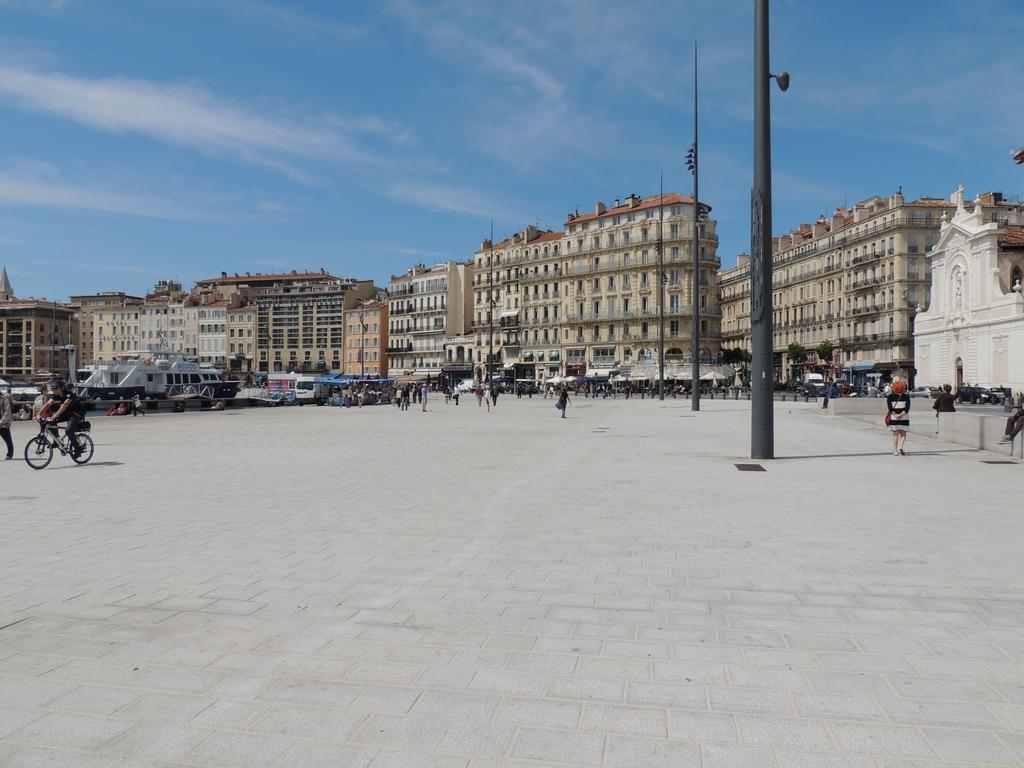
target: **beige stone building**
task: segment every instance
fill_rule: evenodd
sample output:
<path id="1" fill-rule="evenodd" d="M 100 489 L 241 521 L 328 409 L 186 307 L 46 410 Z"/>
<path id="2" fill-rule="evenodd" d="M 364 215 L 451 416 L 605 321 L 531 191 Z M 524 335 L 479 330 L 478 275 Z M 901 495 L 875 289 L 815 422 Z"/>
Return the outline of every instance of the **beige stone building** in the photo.
<path id="1" fill-rule="evenodd" d="M 521 353 L 515 364 L 517 378 L 540 382 L 559 375 L 562 369 L 561 324 L 563 318 L 562 293 L 563 248 L 565 237 L 564 232 L 539 232 L 536 237 L 524 243 L 522 259 L 518 266 L 521 295 Z"/>
<path id="2" fill-rule="evenodd" d="M 699 303 L 701 344 L 698 352 L 702 359 L 716 360 L 721 348 L 721 311 L 718 304 L 717 274 L 719 266 L 715 221 L 706 218 L 701 225 L 698 275 L 693 276 L 692 241 L 694 207 L 692 198 L 675 193 L 643 198 L 632 195 L 609 208 L 599 202 L 592 214 L 571 214 L 566 221 L 561 285 L 563 373 L 567 375 L 606 375 L 613 371 L 653 370 L 657 366 L 659 309 L 658 243 L 660 230 L 664 256 L 666 362 L 685 363 L 691 358 L 692 302 Z"/>
<path id="3" fill-rule="evenodd" d="M 359 302 L 355 307 L 345 310 L 345 352 L 343 372 L 350 375 L 387 377 L 388 373 L 388 300 L 382 299 Z"/>
<path id="4" fill-rule="evenodd" d="M 79 340 L 79 369 L 97 360 L 112 360 L 135 356 L 142 350 L 141 337 L 141 311 L 145 298 L 114 291 L 70 297 L 69 306 L 75 309 Z"/>
<path id="5" fill-rule="evenodd" d="M 485 239 L 474 256 L 472 329 L 476 354 L 474 378 L 485 381 L 490 355 L 492 373 L 510 378 L 535 380 L 543 342 L 542 321 L 547 308 L 546 328 L 550 346 L 557 350 L 559 313 L 555 274 L 551 269 L 558 264 L 563 233 L 539 230 L 529 225 L 524 230 L 493 244 Z M 529 290 L 524 285 L 528 264 L 539 267 L 541 275 L 548 274 L 548 285 L 531 279 Z M 537 331 L 538 344 L 532 344 L 533 331 Z M 524 312 L 528 300 L 530 304 L 530 314 Z M 528 338 L 530 342 L 529 349 L 523 347 Z M 536 309 L 537 321 L 532 320 Z M 534 300 L 534 287 L 538 294 Z"/>
<path id="6" fill-rule="evenodd" d="M 951 215 L 956 207 L 948 198 L 919 198 L 908 202 L 900 191 L 888 197 L 872 197 L 773 239 L 774 365 L 776 381 L 796 380 L 812 367 L 859 385 L 896 375 L 913 376 L 913 336 L 915 315 L 929 300 L 930 266 L 924 254 L 935 244 L 943 215 Z M 750 260 L 742 256 L 736 266 L 720 275 L 723 307 L 723 346 L 750 349 Z M 807 363 L 794 366 L 787 351 L 793 342 L 807 350 Z M 823 342 L 831 342 L 834 352 L 831 360 L 820 360 L 814 350 Z"/>
<path id="7" fill-rule="evenodd" d="M 246 304 L 238 306 L 227 306 L 226 315 L 227 370 L 232 373 L 250 374 L 256 370 L 256 311 L 254 306 Z"/>
<path id="8" fill-rule="evenodd" d="M 459 261 L 446 261 L 432 266 L 416 265 L 404 274 L 392 276 L 389 282 L 388 337 L 388 370 L 391 377 L 399 379 L 441 379 L 445 363 L 445 338 L 465 334 L 472 304 L 472 266 Z"/>
<path id="9" fill-rule="evenodd" d="M 160 281 L 146 297 L 140 309 L 140 352 L 173 351 L 187 357 L 194 357 L 198 354 L 196 338 L 199 329 L 190 327 L 190 320 L 196 317 L 189 294 L 183 291 L 181 284 L 171 281 Z"/>

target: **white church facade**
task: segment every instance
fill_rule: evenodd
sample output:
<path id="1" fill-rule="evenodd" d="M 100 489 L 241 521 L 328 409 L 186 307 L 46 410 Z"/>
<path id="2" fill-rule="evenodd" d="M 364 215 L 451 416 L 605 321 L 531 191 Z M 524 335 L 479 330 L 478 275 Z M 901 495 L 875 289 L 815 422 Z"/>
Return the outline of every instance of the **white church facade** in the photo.
<path id="1" fill-rule="evenodd" d="M 930 302 L 927 310 L 916 315 L 915 323 L 915 349 L 916 383 L 929 386 L 950 384 L 956 389 L 962 384 L 1013 388 L 1014 394 L 1024 391 L 1024 296 L 1021 291 L 1024 280 L 1024 205 L 1005 200 L 996 193 L 988 193 L 965 205 L 962 185 L 951 197 L 958 207 L 951 220 L 943 216 L 939 238 L 929 253 L 931 272 Z"/>

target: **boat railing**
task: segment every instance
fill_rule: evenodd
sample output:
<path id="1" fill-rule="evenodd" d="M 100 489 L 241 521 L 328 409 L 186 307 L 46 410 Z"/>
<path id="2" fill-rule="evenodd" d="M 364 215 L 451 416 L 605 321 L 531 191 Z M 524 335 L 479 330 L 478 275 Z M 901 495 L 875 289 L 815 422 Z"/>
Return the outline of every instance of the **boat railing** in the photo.
<path id="1" fill-rule="evenodd" d="M 182 384 L 167 386 L 166 393 L 167 398 L 178 398 L 187 399 L 191 398 L 208 399 L 215 399 L 215 389 L 213 385 L 207 384 Z"/>

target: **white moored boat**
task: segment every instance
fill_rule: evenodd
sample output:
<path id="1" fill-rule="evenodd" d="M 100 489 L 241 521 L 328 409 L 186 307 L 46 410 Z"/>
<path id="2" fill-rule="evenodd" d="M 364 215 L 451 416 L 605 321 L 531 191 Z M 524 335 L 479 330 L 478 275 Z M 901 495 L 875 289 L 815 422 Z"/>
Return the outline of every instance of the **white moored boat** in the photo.
<path id="1" fill-rule="evenodd" d="M 132 360 L 118 361 L 96 361 L 81 372 L 86 377 L 76 385 L 80 396 L 90 400 L 128 400 L 137 394 L 143 399 L 169 399 L 192 398 L 217 399 L 234 397 L 240 383 L 236 381 L 225 381 L 219 370 L 202 366 L 176 352 L 153 352 Z"/>

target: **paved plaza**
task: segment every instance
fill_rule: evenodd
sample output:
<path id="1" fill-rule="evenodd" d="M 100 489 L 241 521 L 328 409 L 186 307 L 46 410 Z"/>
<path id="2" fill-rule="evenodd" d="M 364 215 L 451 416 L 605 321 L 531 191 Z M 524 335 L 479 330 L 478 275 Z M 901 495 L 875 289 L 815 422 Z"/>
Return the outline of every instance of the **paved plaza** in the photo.
<path id="1" fill-rule="evenodd" d="M 882 425 L 825 415 L 812 404 L 777 404 L 777 459 L 760 472 L 738 472 L 749 451 L 749 403 L 713 401 L 696 417 L 686 401 L 575 400 L 562 421 L 550 400 L 503 398 L 490 414 L 465 397 L 459 407 L 432 398 L 430 410 L 281 408 L 94 420 L 95 463 L 80 469 L 61 456 L 39 473 L 17 460 L 0 466 L 0 766 L 202 766 L 230 768 L 502 768 L 542 766 L 625 768 L 972 768 L 1024 763 L 1024 575 L 1021 464 L 985 464 L 1000 457 L 928 439 L 934 419 L 919 417 L 905 457 L 894 457 Z M 33 426 L 19 423 L 14 435 L 20 451 Z"/>

